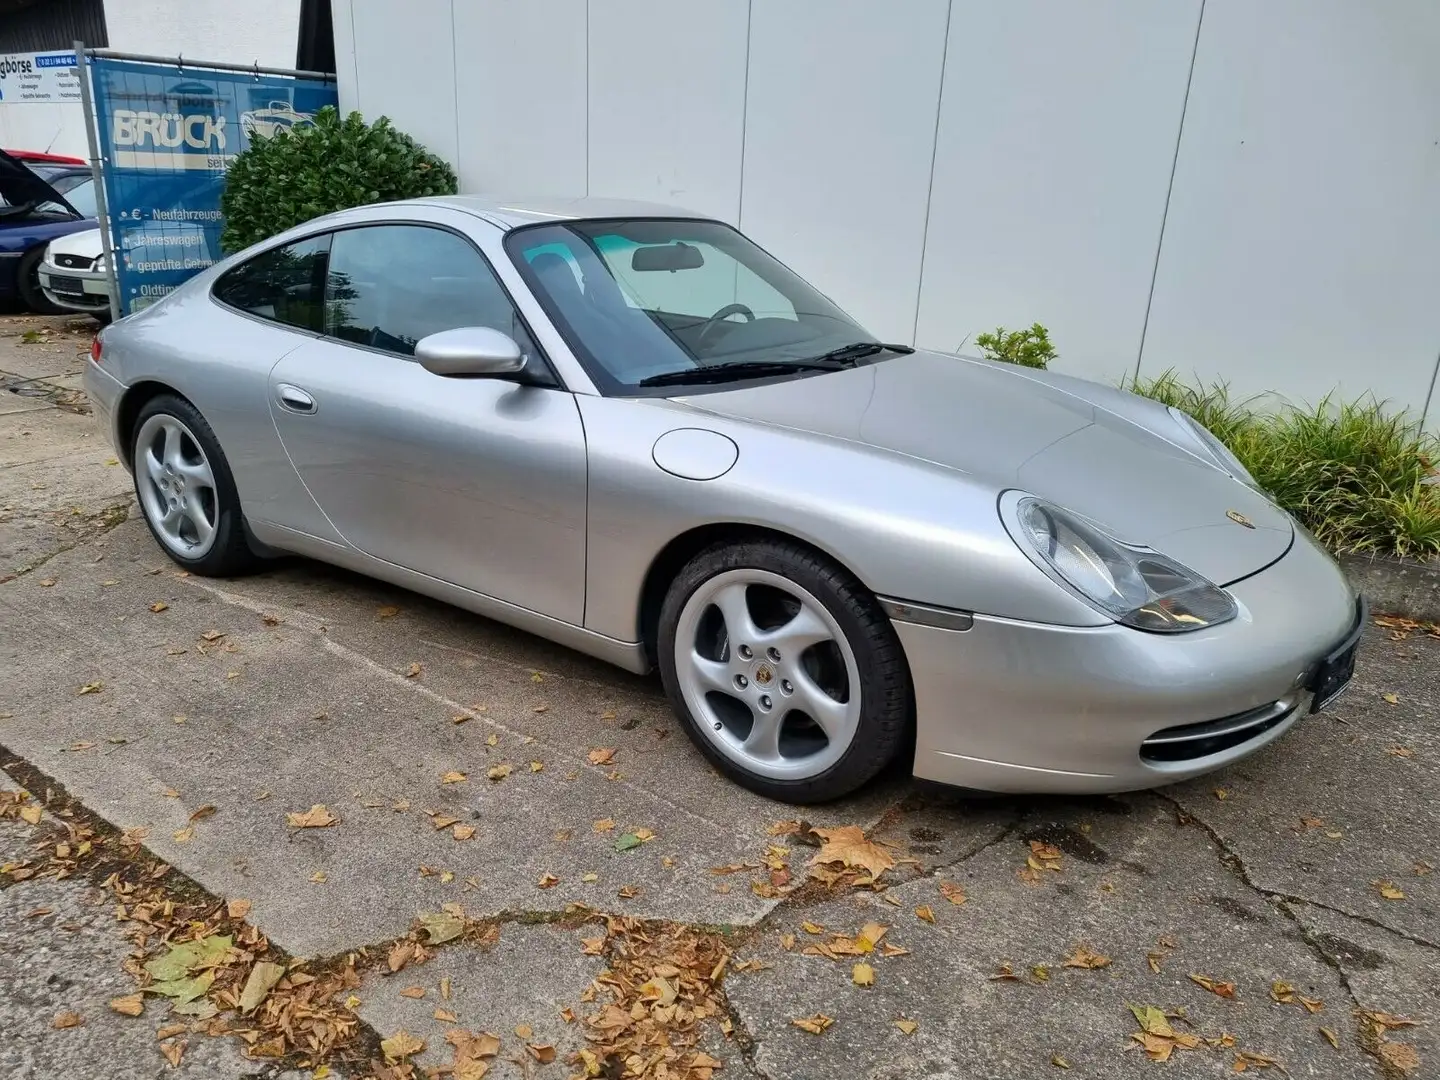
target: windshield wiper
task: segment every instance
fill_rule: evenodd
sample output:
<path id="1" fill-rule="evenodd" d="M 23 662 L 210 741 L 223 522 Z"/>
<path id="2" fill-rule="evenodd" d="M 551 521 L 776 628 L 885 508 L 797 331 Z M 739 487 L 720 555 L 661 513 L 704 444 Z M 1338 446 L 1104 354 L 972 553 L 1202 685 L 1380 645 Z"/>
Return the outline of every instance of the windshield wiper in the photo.
<path id="1" fill-rule="evenodd" d="M 740 361 L 664 372 L 641 379 L 637 385 L 641 387 L 694 384 L 707 384 L 788 374 L 797 371 L 811 370 L 834 371 L 853 366 L 842 359 L 827 356 L 811 360 L 783 361 Z"/>
<path id="2" fill-rule="evenodd" d="M 815 362 L 822 361 L 850 361 L 852 365 L 854 361 L 884 351 L 892 351 L 903 355 L 913 353 L 914 349 L 908 346 L 875 342 L 857 342 L 833 349 L 817 357 L 811 359 Z"/>

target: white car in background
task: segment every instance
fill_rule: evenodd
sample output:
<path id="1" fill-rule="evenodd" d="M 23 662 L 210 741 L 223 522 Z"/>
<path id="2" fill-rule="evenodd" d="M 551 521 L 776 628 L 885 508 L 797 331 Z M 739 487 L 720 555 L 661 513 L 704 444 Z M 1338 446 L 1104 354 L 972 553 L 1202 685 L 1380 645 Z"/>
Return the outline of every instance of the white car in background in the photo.
<path id="1" fill-rule="evenodd" d="M 38 271 L 40 286 L 46 298 L 59 308 L 91 315 L 102 323 L 109 323 L 112 319 L 107 270 L 100 230 L 98 228 L 65 235 L 50 242 Z"/>

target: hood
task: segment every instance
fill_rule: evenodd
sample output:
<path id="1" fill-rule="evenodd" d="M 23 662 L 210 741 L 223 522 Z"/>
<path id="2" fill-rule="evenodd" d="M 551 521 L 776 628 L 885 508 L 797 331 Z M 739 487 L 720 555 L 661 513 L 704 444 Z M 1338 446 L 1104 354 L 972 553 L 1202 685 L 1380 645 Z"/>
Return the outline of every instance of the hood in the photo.
<path id="1" fill-rule="evenodd" d="M 57 203 L 78 217 L 82 216 L 46 181 L 31 170 L 23 162 L 0 149 L 0 199 L 11 207 L 23 206 L 47 202 Z"/>
<path id="2" fill-rule="evenodd" d="M 1095 384 L 1093 402 L 1079 380 L 1066 380 L 1063 387 L 1027 377 L 1021 368 L 935 353 L 918 352 L 856 369 L 679 399 L 691 407 L 725 416 L 846 440 L 946 467 L 1002 490 L 1015 487 L 1094 519 L 1125 541 L 1152 546 L 1223 586 L 1256 572 L 1283 556 L 1294 539 L 1289 517 L 1264 497 L 1185 449 L 1186 435 L 1162 406 L 1114 411 L 1099 404 L 1116 392 Z M 1235 522 L 1232 512 L 1249 521 L 1253 528 Z"/>
<path id="3" fill-rule="evenodd" d="M 52 255 L 69 255 L 91 260 L 98 259 L 103 253 L 101 233 L 97 227 L 68 234 L 50 242 L 49 249 Z"/>

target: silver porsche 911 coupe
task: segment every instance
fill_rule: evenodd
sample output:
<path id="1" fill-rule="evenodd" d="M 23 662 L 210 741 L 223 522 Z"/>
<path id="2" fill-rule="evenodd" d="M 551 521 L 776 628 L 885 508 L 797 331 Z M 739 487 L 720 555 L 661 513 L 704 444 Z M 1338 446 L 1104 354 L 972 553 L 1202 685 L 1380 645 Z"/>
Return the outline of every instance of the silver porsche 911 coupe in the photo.
<path id="1" fill-rule="evenodd" d="M 601 200 L 499 201 L 459 197 L 374 205 L 316 219 L 227 259 L 100 335 L 87 368 L 87 390 L 134 480 L 147 525 L 171 559 L 196 574 L 235 575 L 282 551 L 335 563 L 444 600 L 642 673 L 657 666 L 675 711 L 700 750 L 737 783 L 796 804 L 852 792 L 905 752 L 917 777 L 989 792 L 1105 792 L 1161 785 L 1223 766 L 1257 750 L 1336 697 L 1351 677 L 1364 606 L 1329 555 L 1263 494 L 1228 450 L 1184 413 L 1076 378 L 886 344 L 729 225 L 669 208 Z"/>

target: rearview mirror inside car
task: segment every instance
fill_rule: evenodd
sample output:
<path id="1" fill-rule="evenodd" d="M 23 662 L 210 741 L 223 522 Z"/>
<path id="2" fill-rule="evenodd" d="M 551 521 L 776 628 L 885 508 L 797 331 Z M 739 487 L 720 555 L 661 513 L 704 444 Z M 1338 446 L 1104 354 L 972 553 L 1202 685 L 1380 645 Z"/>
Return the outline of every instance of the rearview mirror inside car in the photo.
<path id="1" fill-rule="evenodd" d="M 673 244 L 643 246 L 635 249 L 631 259 L 631 269 L 638 272 L 675 271 L 701 268 L 705 263 L 700 250 L 681 241 Z"/>

